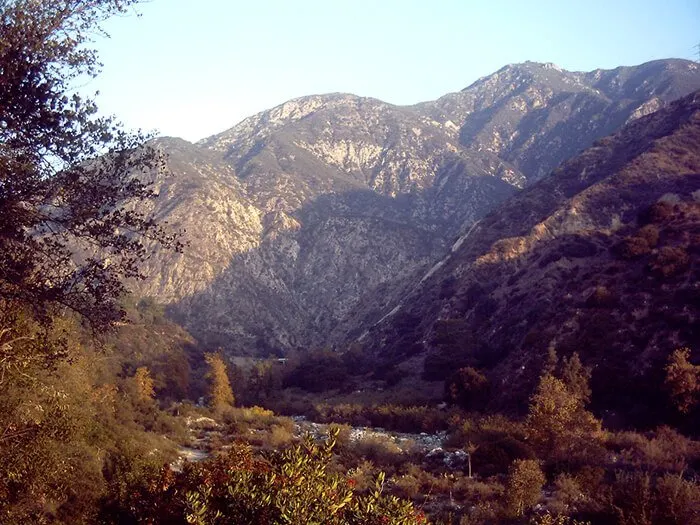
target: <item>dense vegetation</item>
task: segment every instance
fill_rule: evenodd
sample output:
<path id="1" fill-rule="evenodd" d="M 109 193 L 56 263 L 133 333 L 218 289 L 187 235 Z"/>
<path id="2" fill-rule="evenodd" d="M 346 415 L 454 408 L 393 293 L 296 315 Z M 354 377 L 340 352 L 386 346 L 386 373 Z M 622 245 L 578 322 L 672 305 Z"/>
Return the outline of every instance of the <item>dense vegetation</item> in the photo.
<path id="1" fill-rule="evenodd" d="M 444 399 L 452 404 L 438 408 L 436 400 L 420 406 L 407 403 L 398 390 L 383 390 L 392 379 L 379 383 L 370 373 L 339 388 L 333 381 L 326 382 L 319 396 L 319 383 L 303 384 L 308 391 L 289 385 L 300 378 L 293 367 L 306 367 L 308 362 L 255 365 L 271 376 L 268 383 L 289 386 L 268 392 L 258 400 L 283 412 L 306 415 L 309 419 L 414 433 L 407 437 L 391 432 L 352 432 L 349 426 L 341 425 L 338 461 L 366 488 L 377 471 L 386 471 L 388 492 L 411 500 L 436 522 L 473 524 L 480 523 L 700 523 L 700 443 L 663 424 L 650 431 L 607 430 L 589 409 L 591 369 L 583 366 L 577 354 L 561 359 L 552 352 L 542 369 L 538 384 L 531 396 L 524 418 L 475 411 L 468 392 L 476 385 L 475 395 L 481 400 L 485 394 L 482 377 L 472 370 L 463 370 L 445 383 Z M 664 384 L 657 392 L 679 419 L 696 409 L 700 398 L 700 368 L 688 362 L 689 350 L 680 348 L 667 361 Z M 420 432 L 444 437 L 441 446 L 420 447 Z M 266 431 L 272 443 L 280 443 L 280 431 Z M 454 397 L 455 383 L 464 380 L 461 396 Z M 266 438 L 258 436 L 260 446 L 265 446 Z M 255 378 L 259 371 L 241 375 Z M 359 392 L 359 385 L 373 392 Z M 241 391 L 242 399 L 252 393 Z"/>
<path id="2" fill-rule="evenodd" d="M 606 413 L 594 371 L 581 358 L 572 340 L 561 357 L 552 349 L 531 369 L 527 402 L 495 412 L 491 401 L 503 386 L 486 373 L 494 354 L 464 351 L 476 343 L 459 320 L 443 320 L 434 332 L 438 350 L 426 360 L 385 361 L 358 348 L 309 352 L 282 360 L 251 359 L 235 365 L 215 349 L 202 347 L 166 317 L 158 303 L 126 297 L 123 278 L 138 278 L 145 237 L 177 250 L 176 238 L 123 204 L 152 196 L 148 185 L 129 175 L 135 169 L 157 169 L 159 159 L 151 152 L 133 155 L 142 138 L 124 134 L 112 121 L 96 118 L 94 104 L 66 94 L 76 75 L 96 73 L 96 55 L 83 47 L 102 19 L 122 11 L 134 2 L 111 0 L 49 2 L 20 0 L 0 2 L 0 467 L 0 523 L 311 524 L 531 523 L 540 525 L 611 524 L 700 524 L 700 442 L 695 440 L 700 406 L 700 371 L 694 349 L 678 346 L 661 361 L 641 400 L 655 399 L 642 433 Z M 635 267 L 643 284 L 653 277 L 676 286 L 669 293 L 697 294 L 690 281 L 698 248 L 696 201 L 654 203 L 609 251 L 617 266 Z M 618 303 L 617 288 L 602 285 L 592 290 L 585 304 L 604 324 L 604 309 Z M 610 332 L 595 323 L 589 338 L 581 341 L 586 353 Z M 687 317 L 675 318 L 683 342 L 695 338 Z M 349 425 L 381 427 L 390 431 L 358 431 Z M 195 450 L 199 462 L 182 461 Z M 306 417 L 304 422 L 270 411 Z M 478 315 L 489 316 L 488 301 Z"/>

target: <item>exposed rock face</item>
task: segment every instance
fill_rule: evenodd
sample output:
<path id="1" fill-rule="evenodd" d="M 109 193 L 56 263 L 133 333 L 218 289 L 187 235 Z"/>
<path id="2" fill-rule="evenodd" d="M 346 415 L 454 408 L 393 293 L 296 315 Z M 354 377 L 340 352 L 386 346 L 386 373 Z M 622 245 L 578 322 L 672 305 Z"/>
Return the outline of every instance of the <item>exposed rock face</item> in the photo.
<path id="1" fill-rule="evenodd" d="M 437 380 L 463 365 L 482 369 L 494 385 L 492 401 L 494 408 L 524 406 L 541 373 L 550 349 L 565 357 L 576 351 L 593 370 L 594 401 L 609 409 L 619 409 L 640 424 L 666 409 L 660 396 L 664 362 L 674 349 L 681 346 L 697 347 L 700 340 L 700 136 L 700 90 L 624 127 L 620 132 L 602 140 L 537 183 L 512 198 L 476 224 L 466 240 L 456 243 L 450 255 L 408 295 L 399 299 L 402 306 L 372 329 L 366 340 L 399 362 L 410 354 L 427 355 L 425 373 Z"/>
<path id="2" fill-rule="evenodd" d="M 171 312 L 200 338 L 234 351 L 266 351 L 340 343 L 380 318 L 399 284 L 412 287 L 412 278 L 441 259 L 455 240 L 498 204 L 598 138 L 700 85 L 700 72 L 693 62 L 670 60 L 610 71 L 570 73 L 546 64 L 527 63 L 507 67 L 463 90 L 432 102 L 401 108 L 377 100 L 342 94 L 303 97 L 246 119 L 232 129 L 193 145 L 177 139 L 158 139 L 158 146 L 169 155 L 168 168 L 172 176 L 156 180 L 160 196 L 151 209 L 156 217 L 184 230 L 189 246 L 182 255 L 154 253 L 146 270 L 152 277 L 137 289 L 171 305 Z"/>

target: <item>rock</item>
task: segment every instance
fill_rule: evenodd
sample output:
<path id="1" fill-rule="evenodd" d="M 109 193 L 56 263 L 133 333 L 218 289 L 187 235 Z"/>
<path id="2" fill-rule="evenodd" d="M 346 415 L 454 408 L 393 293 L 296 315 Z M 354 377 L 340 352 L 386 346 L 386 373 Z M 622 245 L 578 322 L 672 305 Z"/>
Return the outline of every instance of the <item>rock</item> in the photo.
<path id="1" fill-rule="evenodd" d="M 231 129 L 196 144 L 173 138 L 158 138 L 153 144 L 167 155 L 166 171 L 141 175 L 154 181 L 159 197 L 141 209 L 182 232 L 187 245 L 182 254 L 161 252 L 154 246 L 146 246 L 152 254 L 142 268 L 149 278 L 132 284 L 138 293 L 168 304 L 168 312 L 205 344 L 239 353 L 266 354 L 294 349 L 347 345 L 386 316 L 422 277 L 433 279 L 430 268 L 439 274 L 449 262 L 450 247 L 480 219 L 520 189 L 540 179 L 566 159 L 624 124 L 700 85 L 700 71 L 689 61 L 665 60 L 617 70 L 576 73 L 532 62 L 510 65 L 460 91 L 431 102 L 403 107 L 343 93 L 299 98 L 248 118 Z M 532 245 L 513 243 L 502 256 L 518 257 Z M 567 218 L 571 230 L 588 227 L 572 213 Z"/>

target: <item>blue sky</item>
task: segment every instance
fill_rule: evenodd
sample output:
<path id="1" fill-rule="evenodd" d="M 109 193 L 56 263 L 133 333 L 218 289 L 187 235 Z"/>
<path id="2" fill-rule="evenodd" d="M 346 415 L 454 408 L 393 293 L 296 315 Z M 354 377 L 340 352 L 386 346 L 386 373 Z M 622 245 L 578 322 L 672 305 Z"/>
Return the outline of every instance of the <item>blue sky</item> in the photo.
<path id="1" fill-rule="evenodd" d="M 98 104 L 104 112 L 115 115 L 131 128 L 141 128 L 194 141 L 229 128 L 247 116 L 298 96 L 339 91 L 374 97 L 395 104 L 410 104 L 432 99 L 463 88 L 506 64 L 530 60 L 555 63 L 568 70 L 587 70 L 637 64 L 659 58 L 675 57 L 698 59 L 696 45 L 700 44 L 700 0 L 560 0 L 556 1 L 384 0 L 259 0 L 252 2 L 236 0 L 152 0 L 136 7 L 133 14 L 108 21 L 105 28 L 112 37 L 95 42 L 104 66 L 101 76 L 80 88 L 87 94 L 99 90 Z"/>

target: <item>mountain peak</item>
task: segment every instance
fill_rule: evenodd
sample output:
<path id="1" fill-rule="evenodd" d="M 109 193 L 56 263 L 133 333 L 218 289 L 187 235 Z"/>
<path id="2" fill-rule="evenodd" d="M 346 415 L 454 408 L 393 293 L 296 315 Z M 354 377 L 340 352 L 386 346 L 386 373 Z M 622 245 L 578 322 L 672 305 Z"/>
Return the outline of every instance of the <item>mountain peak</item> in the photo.
<path id="1" fill-rule="evenodd" d="M 562 70 L 551 63 L 528 62 L 509 65 L 466 90 L 426 103 L 404 108 L 343 92 L 299 97 L 252 116 L 227 131 L 194 145 L 162 138 L 162 147 L 168 151 L 168 171 L 176 176 L 162 181 L 154 213 L 188 232 L 189 249 L 181 256 L 151 259 L 158 281 L 144 282 L 140 289 L 170 303 L 187 327 L 217 346 L 260 352 L 343 342 L 349 333 L 366 328 L 416 272 L 441 260 L 445 248 L 506 197 L 546 176 L 552 169 L 623 125 L 669 103 L 674 92 L 687 93 L 700 87 L 700 72 L 672 64 L 669 69 L 688 73 L 651 75 L 658 65 L 604 72 L 598 80 Z M 355 319 L 355 309 L 364 311 L 360 320 Z"/>

